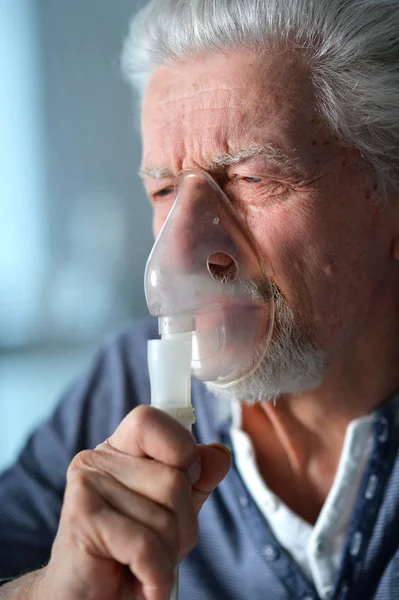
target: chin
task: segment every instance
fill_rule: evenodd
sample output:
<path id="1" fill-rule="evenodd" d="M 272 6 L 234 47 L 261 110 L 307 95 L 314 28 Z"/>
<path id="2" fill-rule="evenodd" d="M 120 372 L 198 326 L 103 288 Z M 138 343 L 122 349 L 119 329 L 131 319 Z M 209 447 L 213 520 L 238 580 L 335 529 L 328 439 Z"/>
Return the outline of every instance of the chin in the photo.
<path id="1" fill-rule="evenodd" d="M 326 369 L 324 354 L 312 346 L 309 341 L 296 339 L 284 340 L 280 334 L 276 339 L 272 341 L 264 357 L 256 370 L 246 378 L 240 380 L 237 384 L 233 384 L 227 387 L 215 382 L 205 382 L 206 387 L 217 397 L 226 400 L 235 400 L 243 403 L 252 404 L 260 402 L 274 402 L 284 394 L 294 394 L 317 388 L 322 383 Z"/>

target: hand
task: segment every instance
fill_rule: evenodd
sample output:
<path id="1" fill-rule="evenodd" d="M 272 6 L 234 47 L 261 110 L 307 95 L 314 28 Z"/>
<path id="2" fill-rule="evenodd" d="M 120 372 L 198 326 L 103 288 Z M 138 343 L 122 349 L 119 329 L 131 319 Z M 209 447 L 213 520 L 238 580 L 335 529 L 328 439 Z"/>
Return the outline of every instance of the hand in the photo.
<path id="1" fill-rule="evenodd" d="M 73 460 L 68 470 L 66 491 L 59 529 L 53 548 L 52 555 L 41 582 L 41 598 L 56 598 L 60 600 L 128 600 L 138 598 L 149 600 L 167 600 L 173 587 L 175 567 L 196 544 L 198 533 L 197 516 L 203 504 L 213 490 L 228 472 L 230 464 L 229 453 L 212 446 L 196 445 L 190 433 L 171 417 L 154 408 L 141 406 L 135 409 L 126 417 L 112 436 L 94 450 L 80 452 Z"/>

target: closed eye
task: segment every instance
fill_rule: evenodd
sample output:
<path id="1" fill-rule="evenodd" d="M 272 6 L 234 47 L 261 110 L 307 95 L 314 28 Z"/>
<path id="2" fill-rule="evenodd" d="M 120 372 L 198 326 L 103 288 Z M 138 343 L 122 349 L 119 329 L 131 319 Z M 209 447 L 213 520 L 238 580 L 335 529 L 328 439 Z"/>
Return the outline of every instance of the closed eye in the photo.
<path id="1" fill-rule="evenodd" d="M 263 203 L 267 200 L 274 201 L 279 201 L 285 199 L 291 190 L 290 185 L 285 182 L 261 176 L 259 177 L 253 176 L 237 175 L 225 184 L 224 190 L 232 201 L 235 197 L 236 201 L 252 202 L 250 203 L 259 202 Z"/>
<path id="2" fill-rule="evenodd" d="M 169 186 L 171 187 L 164 188 L 152 194 L 154 199 L 159 198 L 163 198 L 167 197 L 171 194 L 174 193 L 175 189 L 174 186 Z"/>
<path id="3" fill-rule="evenodd" d="M 285 192 L 288 188 L 287 184 L 283 183 L 279 181 L 276 181 L 265 179 L 258 177 L 242 177 L 243 181 L 250 184 L 262 184 L 262 189 L 273 195 L 277 195 Z"/>
<path id="4" fill-rule="evenodd" d="M 257 183 L 261 182 L 261 178 L 253 177 L 243 177 L 244 181 L 248 182 L 249 183 Z"/>

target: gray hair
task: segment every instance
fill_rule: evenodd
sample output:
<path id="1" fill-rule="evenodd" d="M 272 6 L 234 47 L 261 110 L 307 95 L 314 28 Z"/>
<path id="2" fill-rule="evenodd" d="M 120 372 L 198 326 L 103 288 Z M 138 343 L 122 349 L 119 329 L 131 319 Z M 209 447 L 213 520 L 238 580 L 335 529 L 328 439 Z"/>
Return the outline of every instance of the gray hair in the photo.
<path id="1" fill-rule="evenodd" d="M 364 158 L 374 168 L 381 191 L 385 194 L 391 188 L 396 187 L 399 161 L 399 0 L 151 0 L 134 19 L 124 48 L 122 60 L 123 68 L 129 80 L 142 93 L 151 75 L 157 66 L 173 63 L 187 56 L 239 47 L 250 48 L 261 51 L 268 47 L 287 48 L 306 53 L 319 112 L 331 130 L 348 145 L 358 149 Z"/>

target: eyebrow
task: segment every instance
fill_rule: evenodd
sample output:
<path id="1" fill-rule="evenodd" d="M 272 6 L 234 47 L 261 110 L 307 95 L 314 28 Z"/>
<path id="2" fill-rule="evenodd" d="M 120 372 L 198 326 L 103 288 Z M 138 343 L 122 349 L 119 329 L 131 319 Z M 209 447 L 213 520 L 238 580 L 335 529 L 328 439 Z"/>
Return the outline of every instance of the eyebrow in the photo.
<path id="1" fill-rule="evenodd" d="M 206 169 L 211 171 L 222 167 L 235 165 L 255 157 L 261 157 L 265 158 L 270 162 L 283 168 L 293 174 L 297 171 L 292 164 L 296 161 L 296 158 L 287 154 L 280 147 L 273 144 L 268 144 L 264 146 L 251 145 L 249 148 L 213 156 L 206 164 Z M 160 168 L 141 168 L 138 173 L 140 178 L 149 177 L 156 180 L 174 177 L 173 171 L 165 166 Z"/>
<path id="2" fill-rule="evenodd" d="M 159 180 L 159 179 L 163 179 L 173 177 L 173 173 L 170 169 L 165 167 L 165 168 L 152 169 L 150 168 L 140 168 L 138 172 L 139 177 L 144 178 L 144 177 L 148 177 Z"/>

